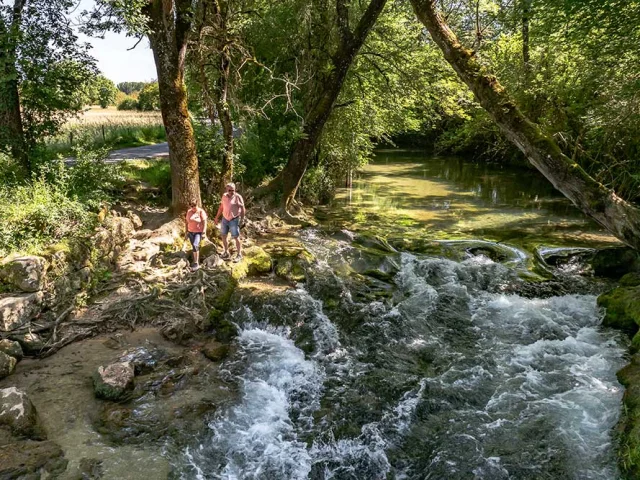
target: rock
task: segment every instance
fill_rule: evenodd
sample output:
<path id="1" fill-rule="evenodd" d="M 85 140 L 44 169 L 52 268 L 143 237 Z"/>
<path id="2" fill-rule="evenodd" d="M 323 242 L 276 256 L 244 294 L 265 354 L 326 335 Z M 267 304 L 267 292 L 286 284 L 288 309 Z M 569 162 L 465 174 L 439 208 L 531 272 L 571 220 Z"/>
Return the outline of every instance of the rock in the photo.
<path id="1" fill-rule="evenodd" d="M 0 340 L 0 352 L 5 353 L 5 354 L 15 358 L 19 362 L 23 357 L 23 351 L 19 343 L 19 342 L 6 339 L 2 339 L 4 340 Z"/>
<path id="2" fill-rule="evenodd" d="M 216 254 L 211 254 L 211 255 L 205 258 L 201 263 L 203 267 L 211 269 L 221 267 L 224 263 L 224 261 Z"/>
<path id="3" fill-rule="evenodd" d="M 135 261 L 149 261 L 152 257 L 160 252 L 160 247 L 156 244 L 148 242 L 143 242 L 137 245 L 136 245 L 132 253 L 132 256 Z"/>
<path id="4" fill-rule="evenodd" d="M 202 347 L 201 351 L 209 360 L 217 362 L 222 360 L 228 356 L 229 352 L 229 344 L 223 344 L 214 341 L 210 341 Z"/>
<path id="5" fill-rule="evenodd" d="M 43 305 L 50 308 L 57 304 L 63 303 L 66 296 L 73 292 L 70 277 L 65 275 L 54 280 L 49 286 L 45 292 L 43 303 Z"/>
<path id="6" fill-rule="evenodd" d="M 37 440 L 42 440 L 46 439 L 46 435 L 42 427 L 36 410 L 26 393 L 14 387 L 0 389 L 0 424 L 9 428 L 15 437 Z"/>
<path id="7" fill-rule="evenodd" d="M 98 479 L 102 478 L 104 473 L 102 463 L 104 461 L 96 459 L 82 458 L 79 463 L 80 477 L 81 480 L 85 480 Z"/>
<path id="8" fill-rule="evenodd" d="M 619 280 L 620 286 L 631 287 L 640 286 L 640 272 L 632 272 L 627 274 L 626 274 Z"/>
<path id="9" fill-rule="evenodd" d="M 134 224 L 131 219 L 125 217 L 115 216 L 110 216 L 105 219 L 104 225 L 110 233 L 112 237 L 114 245 L 122 245 L 132 237 L 135 232 Z"/>
<path id="10" fill-rule="evenodd" d="M 147 229 L 144 229 L 136 231 L 132 238 L 138 240 L 144 240 L 148 239 L 153 233 L 153 230 Z"/>
<path id="11" fill-rule="evenodd" d="M 23 256 L 3 261 L 0 267 L 0 278 L 7 283 L 11 284 L 23 291 L 28 292 L 34 292 L 42 290 L 45 278 L 47 263 L 44 258 L 36 256 Z"/>
<path id="12" fill-rule="evenodd" d="M 114 247 L 114 242 L 112 234 L 105 228 L 100 227 L 94 235 L 92 241 L 99 258 L 103 258 L 108 256 L 112 251 Z"/>
<path id="13" fill-rule="evenodd" d="M 118 363 L 127 363 L 133 366 L 135 375 L 140 375 L 149 373 L 154 370 L 158 363 L 167 357 L 166 353 L 158 349 L 150 350 L 144 347 L 138 347 L 125 352 L 118 358 Z"/>
<path id="14" fill-rule="evenodd" d="M 598 297 L 597 303 L 606 309 L 606 313 L 603 321 L 603 325 L 614 328 L 620 329 L 634 335 L 640 324 L 640 287 L 618 287 Z"/>
<path id="15" fill-rule="evenodd" d="M 613 247 L 597 250 L 591 261 L 591 265 L 596 276 L 600 276 L 617 279 L 626 274 L 632 272 L 636 272 L 640 271 L 640 258 L 635 250 L 628 247 Z"/>
<path id="16" fill-rule="evenodd" d="M 38 355 L 44 347 L 44 342 L 40 336 L 34 333 L 28 333 L 10 336 L 12 340 L 18 341 L 22 348 L 23 352 L 27 355 Z"/>
<path id="17" fill-rule="evenodd" d="M 375 235 L 360 233 L 355 236 L 355 238 L 352 242 L 366 249 L 371 249 L 379 252 L 386 253 L 397 253 L 397 250 L 388 243 L 388 241 L 383 238 Z"/>
<path id="18" fill-rule="evenodd" d="M 272 261 L 270 255 L 263 249 L 257 246 L 252 246 L 244 250 L 243 255 L 248 265 L 248 275 L 254 275 L 271 272 L 272 268 Z"/>
<path id="19" fill-rule="evenodd" d="M 34 318 L 40 311 L 44 296 L 43 292 L 33 292 L 35 293 L 22 294 L 0 298 L 0 331 L 9 331 L 24 325 L 30 320 Z"/>
<path id="20" fill-rule="evenodd" d="M 0 379 L 4 378 L 12 374 L 15 369 L 16 363 L 17 363 L 17 359 L 5 353 L 0 352 Z"/>
<path id="21" fill-rule="evenodd" d="M 139 216 L 131 211 L 127 211 L 126 216 L 132 222 L 133 226 L 136 230 L 142 227 L 143 223 Z"/>
<path id="22" fill-rule="evenodd" d="M 0 448 L 0 479 L 27 479 L 31 480 L 51 478 L 57 478 L 66 470 L 68 461 L 64 457 L 64 453 L 58 445 L 53 442 L 49 441 L 36 442 L 32 441 L 22 441 L 9 444 Z"/>
<path id="23" fill-rule="evenodd" d="M 122 362 L 112 364 L 105 367 L 100 366 L 93 377 L 95 395 L 99 398 L 116 401 L 122 399 L 134 386 L 134 368 L 130 362 Z"/>

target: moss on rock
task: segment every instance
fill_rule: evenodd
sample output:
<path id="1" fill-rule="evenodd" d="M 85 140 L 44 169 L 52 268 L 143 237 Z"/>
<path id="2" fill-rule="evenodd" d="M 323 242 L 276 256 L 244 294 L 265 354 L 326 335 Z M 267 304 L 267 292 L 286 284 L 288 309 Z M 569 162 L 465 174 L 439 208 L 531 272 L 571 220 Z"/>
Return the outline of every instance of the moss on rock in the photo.
<path id="1" fill-rule="evenodd" d="M 618 287 L 598 297 L 598 304 L 606 309 L 606 314 L 603 320 L 603 325 L 614 328 L 620 329 L 634 335 L 640 324 L 640 286 L 638 287 Z"/>

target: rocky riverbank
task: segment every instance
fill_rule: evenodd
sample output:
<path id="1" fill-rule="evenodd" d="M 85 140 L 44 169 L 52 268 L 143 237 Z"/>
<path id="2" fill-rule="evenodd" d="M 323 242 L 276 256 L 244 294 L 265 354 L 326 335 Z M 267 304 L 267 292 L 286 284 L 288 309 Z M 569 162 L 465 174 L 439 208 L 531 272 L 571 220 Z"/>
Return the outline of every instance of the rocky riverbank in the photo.
<path id="1" fill-rule="evenodd" d="M 260 291 L 282 288 L 302 279 L 313 257 L 292 235 L 294 229 L 276 217 L 256 212 L 246 229 L 244 260 L 238 264 L 225 262 L 217 256 L 217 243 L 208 242 L 202 247 L 202 270 L 190 272 L 181 220 L 172 220 L 161 211 L 119 209 L 103 215 L 103 222 L 90 240 L 55 246 L 41 256 L 4 258 L 0 272 L 3 288 L 0 300 L 0 407 L 1 478 L 167 478 L 171 467 L 163 452 L 183 447 L 206 426 L 205 418 L 236 395 L 218 368 L 228 354 L 236 328 L 227 314 L 233 301 Z M 272 277 L 256 284 L 244 279 L 267 274 Z M 213 230 L 209 237 L 217 240 Z"/>

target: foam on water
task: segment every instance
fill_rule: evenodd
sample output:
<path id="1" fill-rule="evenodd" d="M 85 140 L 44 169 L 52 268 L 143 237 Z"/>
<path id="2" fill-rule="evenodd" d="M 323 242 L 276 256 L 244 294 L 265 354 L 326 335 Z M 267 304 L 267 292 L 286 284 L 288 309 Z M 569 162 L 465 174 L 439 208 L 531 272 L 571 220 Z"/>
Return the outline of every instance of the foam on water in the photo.
<path id="1" fill-rule="evenodd" d="M 211 437 L 198 448 L 184 452 L 192 468 L 186 478 L 355 480 L 410 479 L 617 478 L 610 431 L 617 421 L 622 392 L 614 374 L 622 365 L 623 347 L 616 334 L 600 330 L 601 315 L 594 296 L 574 295 L 535 300 L 495 292 L 515 277 L 514 271 L 481 256 L 460 262 L 402 254 L 394 301 L 355 302 L 344 283 L 336 288 L 345 317 L 328 318 L 321 303 L 300 287 L 264 310 L 287 326 L 273 327 L 247 307 L 234 313 L 240 325 L 237 354 L 226 364 L 242 395 L 237 404 L 222 409 L 210 425 Z M 329 263 L 318 266 L 329 281 L 334 281 Z M 295 332 L 300 332 L 307 354 L 295 346 Z"/>
<path id="2" fill-rule="evenodd" d="M 240 361 L 245 365 L 245 370 L 240 379 L 242 401 L 224 412 L 209 425 L 213 434 L 210 445 L 201 445 L 199 451 L 188 452 L 197 478 L 241 479 L 246 478 L 275 478 L 306 479 L 311 467 L 311 459 L 304 442 L 299 439 L 297 425 L 304 430 L 311 423 L 311 415 L 319 406 L 324 372 L 315 362 L 307 360 L 304 355 L 287 336 L 285 328 L 265 330 L 249 326 L 239 332 L 238 341 Z M 291 411 L 297 411 L 298 417 L 295 423 L 291 417 Z"/>

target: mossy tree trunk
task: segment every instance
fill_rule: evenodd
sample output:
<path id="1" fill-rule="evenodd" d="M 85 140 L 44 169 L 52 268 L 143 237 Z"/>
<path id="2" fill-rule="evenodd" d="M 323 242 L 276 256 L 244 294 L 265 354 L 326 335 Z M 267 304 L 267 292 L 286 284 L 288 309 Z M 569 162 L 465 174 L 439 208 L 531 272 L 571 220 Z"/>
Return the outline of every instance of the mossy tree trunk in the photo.
<path id="1" fill-rule="evenodd" d="M 23 167 L 25 171 L 29 172 L 31 168 L 25 138 L 21 113 L 19 91 L 18 72 L 16 67 L 17 57 L 16 51 L 20 24 L 26 0 L 16 0 L 13 6 L 11 14 L 11 22 L 7 25 L 0 15 L 0 150 L 7 149 Z"/>
<path id="2" fill-rule="evenodd" d="M 156 65 L 160 95 L 160 106 L 169 146 L 172 183 L 172 210 L 176 215 L 186 210 L 190 199 L 195 199 L 200 205 L 200 192 L 198 162 L 193 128 L 189 116 L 187 104 L 187 95 L 184 79 L 185 56 L 192 19 L 192 9 L 191 2 L 187 0 L 151 0 L 145 10 L 151 31 L 149 38 Z"/>
<path id="3" fill-rule="evenodd" d="M 595 220 L 623 242 L 636 249 L 640 249 L 640 210 L 621 198 L 591 177 L 576 163 L 562 153 L 558 145 L 535 124 L 524 116 L 495 77 L 479 62 L 474 53 L 463 46 L 441 16 L 436 7 L 436 0 L 410 0 L 415 12 L 458 75 L 469 87 L 481 105 L 490 115 L 508 139 L 518 147 L 532 164 L 561 192 L 586 214 Z"/>
<path id="4" fill-rule="evenodd" d="M 270 184 L 255 192 L 256 196 L 267 194 L 282 189 L 282 205 L 286 210 L 290 207 L 318 143 L 325 125 L 333 109 L 341 90 L 347 74 L 353 61 L 386 4 L 386 0 L 371 0 L 353 32 L 349 26 L 349 17 L 348 2 L 344 0 L 336 0 L 336 18 L 339 36 L 338 48 L 332 58 L 332 69 L 328 77 L 323 78 L 318 86 L 317 92 L 306 111 L 303 123 L 303 132 L 300 139 L 293 146 L 288 162 L 280 173 Z"/>

